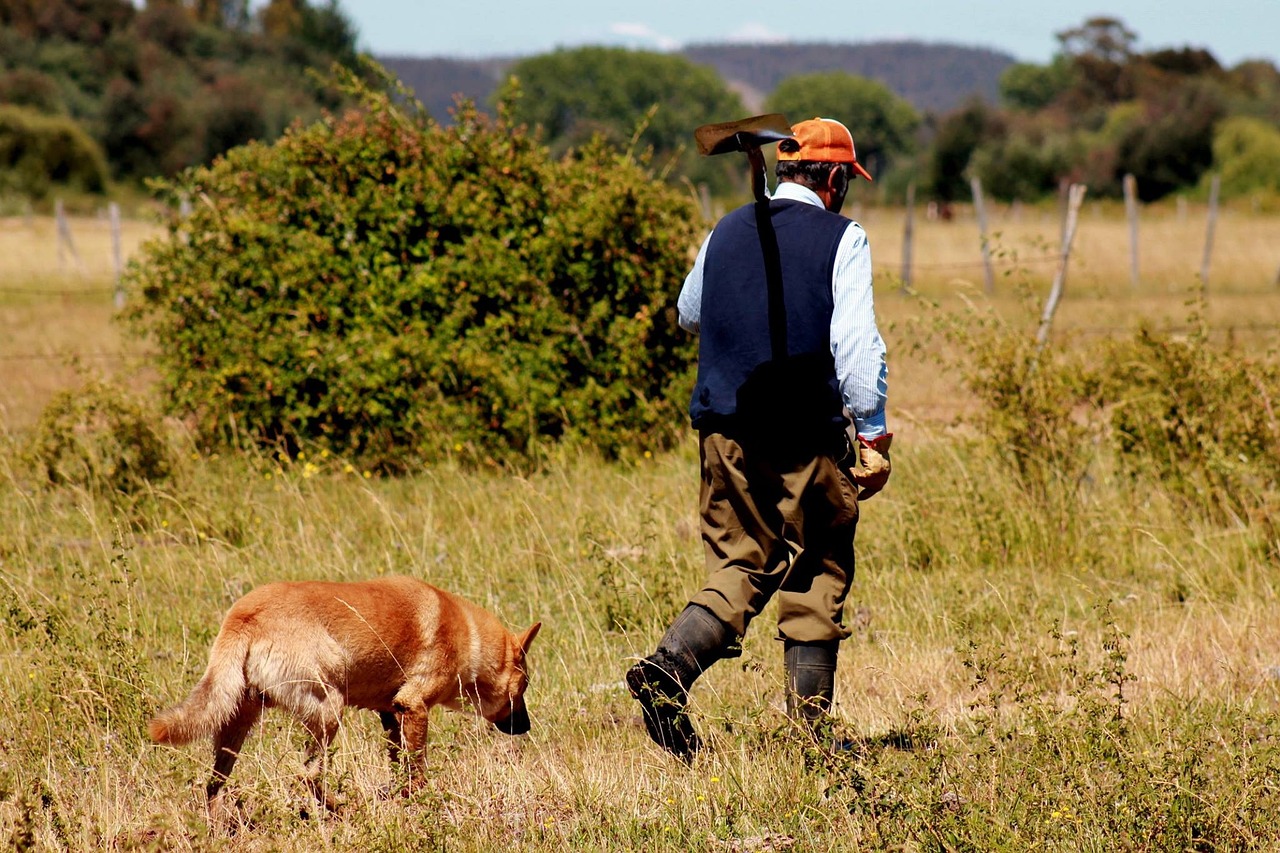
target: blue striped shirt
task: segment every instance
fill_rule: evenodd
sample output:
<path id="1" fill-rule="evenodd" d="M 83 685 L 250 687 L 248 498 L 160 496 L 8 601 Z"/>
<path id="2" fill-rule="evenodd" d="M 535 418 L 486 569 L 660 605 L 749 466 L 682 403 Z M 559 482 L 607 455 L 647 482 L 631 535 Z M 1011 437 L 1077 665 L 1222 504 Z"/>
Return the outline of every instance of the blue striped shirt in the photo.
<path id="1" fill-rule="evenodd" d="M 830 334 L 832 354 L 844 404 L 853 419 L 857 432 L 869 440 L 886 434 L 887 365 L 885 345 L 877 327 L 873 302 L 871 254 L 865 230 L 854 221 L 845 230 L 836 252 L 832 280 L 834 306 Z M 680 327 L 695 334 L 700 328 L 704 262 L 711 234 L 707 236 L 682 287 L 677 303 Z M 772 197 L 779 200 L 796 200 L 822 207 L 821 199 L 811 190 L 799 184 L 784 181 L 780 183 Z"/>

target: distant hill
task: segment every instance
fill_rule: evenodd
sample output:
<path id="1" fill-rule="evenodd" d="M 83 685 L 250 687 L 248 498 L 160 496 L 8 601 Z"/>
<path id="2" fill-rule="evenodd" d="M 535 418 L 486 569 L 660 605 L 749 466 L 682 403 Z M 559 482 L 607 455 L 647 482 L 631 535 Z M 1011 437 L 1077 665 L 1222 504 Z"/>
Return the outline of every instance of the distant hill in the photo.
<path id="1" fill-rule="evenodd" d="M 997 99 L 999 75 L 1016 60 L 1010 55 L 987 49 L 944 44 L 903 41 L 898 42 L 765 44 L 761 45 L 702 44 L 689 46 L 680 52 L 694 62 L 714 67 L 731 87 L 738 91 L 749 109 L 756 109 L 782 79 L 796 74 L 838 70 L 878 80 L 923 112 L 945 113 L 975 96 L 992 103 Z M 479 59 L 385 56 L 377 59 L 411 88 L 433 116 L 446 121 L 456 93 L 485 106 L 506 72 L 521 57 L 495 57 Z"/>
<path id="2" fill-rule="evenodd" d="M 380 56 L 375 58 L 414 92 L 432 116 L 441 121 L 447 121 L 457 94 L 472 100 L 485 110 L 489 97 L 502 81 L 504 73 L 519 58 L 515 57 L 499 57 L 473 60 L 438 57 L 422 58 L 398 56 Z"/>
<path id="3" fill-rule="evenodd" d="M 1015 61 L 1012 56 L 986 49 L 951 45 L 904 41 L 855 44 L 809 43 L 757 45 L 693 45 L 682 51 L 690 60 L 715 67 L 726 81 L 748 87 L 765 97 L 786 77 L 823 71 L 840 70 L 879 81 L 923 112 L 944 113 L 977 96 L 994 104 L 998 94 L 998 81 L 1002 72 Z"/>

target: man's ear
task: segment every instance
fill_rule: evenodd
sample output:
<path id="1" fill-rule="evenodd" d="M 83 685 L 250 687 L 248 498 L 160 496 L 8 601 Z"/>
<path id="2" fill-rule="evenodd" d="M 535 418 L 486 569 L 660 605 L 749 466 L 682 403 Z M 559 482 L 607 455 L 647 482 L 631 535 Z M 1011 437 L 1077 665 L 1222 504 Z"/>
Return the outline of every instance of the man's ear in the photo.
<path id="1" fill-rule="evenodd" d="M 846 171 L 842 165 L 838 164 L 834 166 L 829 174 L 828 185 L 832 192 L 838 197 L 842 197 L 846 194 L 849 187 L 849 179 Z"/>

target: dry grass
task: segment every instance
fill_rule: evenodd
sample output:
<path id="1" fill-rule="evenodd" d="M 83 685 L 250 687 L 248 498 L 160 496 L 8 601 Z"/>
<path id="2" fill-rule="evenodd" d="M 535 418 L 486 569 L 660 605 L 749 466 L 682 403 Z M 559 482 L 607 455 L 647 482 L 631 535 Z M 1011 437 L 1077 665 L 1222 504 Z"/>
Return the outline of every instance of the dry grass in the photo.
<path id="1" fill-rule="evenodd" d="M 41 487 L 13 447 L 0 448 L 0 843 L 19 849 L 308 850 L 326 849 L 613 850 L 1276 849 L 1280 762 L 1280 596 L 1274 528 L 1211 525 L 1157 488 L 1137 488 L 1102 465 L 1070 502 L 1037 504 L 987 447 L 954 422 L 969 404 L 935 336 L 914 354 L 908 336 L 927 327 L 931 309 L 882 280 L 879 307 L 891 351 L 896 474 L 887 492 L 864 506 L 851 618 L 857 630 L 840 655 L 837 729 L 856 746 L 845 754 L 815 749 L 781 714 L 782 664 L 770 607 L 747 635 L 743 659 L 718 665 L 695 688 L 694 719 L 713 747 L 688 770 L 649 744 L 620 679 L 631 658 L 645 654 L 702 578 L 695 514 L 696 452 L 692 444 L 631 466 L 566 457 L 527 477 L 436 467 L 399 480 L 370 479 L 329 457 L 283 466 L 264 458 L 185 458 L 175 480 L 129 503 Z M 145 743 L 145 719 L 194 685 L 224 609 L 249 587 L 275 579 L 365 577 L 404 572 L 433 581 L 492 609 L 511 626 L 546 622 L 532 653 L 531 734 L 512 740 L 457 714 L 435 717 L 429 759 L 435 782 L 412 800 L 382 797 L 392 780 L 373 715 L 350 713 L 334 754 L 332 780 L 349 804 L 345 813 L 316 819 L 298 777 L 303 733 L 272 715 L 248 744 L 230 787 L 240 806 L 230 835 L 206 826 L 200 793 L 208 768 L 207 746 L 168 750 Z M 0 388 L 7 437 L 21 439 L 50 395 L 76 378 L 63 355 L 129 351 L 110 321 L 110 272 L 45 274 L 31 258 L 57 256 L 38 220 L 26 261 L 14 261 L 12 228 L 0 235 Z M 1099 253 L 1072 282 L 1058 331 L 1111 333 L 1145 318 L 1173 326 L 1186 320 L 1182 296 L 1159 285 L 1130 295 L 1123 251 L 1103 271 Z M 1275 297 L 1251 277 L 1275 262 L 1262 259 L 1209 299 L 1216 329 L 1280 322 Z M 1221 251 L 1263 242 L 1277 221 L 1246 218 L 1219 223 Z M 947 311 L 981 290 L 974 282 L 921 285 Z M 1012 284 L 993 304 L 1013 319 L 1021 302 Z M 107 290 L 93 299 L 47 294 L 77 288 Z M 867 222 L 881 260 L 884 227 Z M 936 225 L 940 241 L 965 225 Z"/>
<path id="2" fill-rule="evenodd" d="M 13 430 L 29 428 L 55 393 L 77 385 L 83 372 L 118 378 L 145 387 L 146 372 L 138 373 L 145 346 L 124 338 L 120 327 L 113 323 L 115 275 L 109 223 L 103 218 L 69 218 L 79 264 L 68 251 L 60 254 L 54 219 L 46 217 L 0 219 L 0 390 L 0 426 Z M 154 225 L 128 220 L 122 224 L 121 254 L 127 259 L 144 239 L 160 232 Z"/>

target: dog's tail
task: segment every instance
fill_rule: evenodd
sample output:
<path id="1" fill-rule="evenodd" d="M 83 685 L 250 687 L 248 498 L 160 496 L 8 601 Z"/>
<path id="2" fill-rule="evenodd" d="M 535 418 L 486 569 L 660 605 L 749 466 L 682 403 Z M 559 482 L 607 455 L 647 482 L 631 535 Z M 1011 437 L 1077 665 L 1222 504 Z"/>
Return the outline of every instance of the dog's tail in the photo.
<path id="1" fill-rule="evenodd" d="M 155 743 L 179 745 L 213 735 L 234 717 L 245 695 L 247 682 L 245 672 L 250 642 L 247 632 L 240 630 L 228 630 L 232 625 L 226 625 L 214 642 L 206 671 L 188 698 L 180 704 L 162 712 L 149 722 L 148 733 Z"/>

